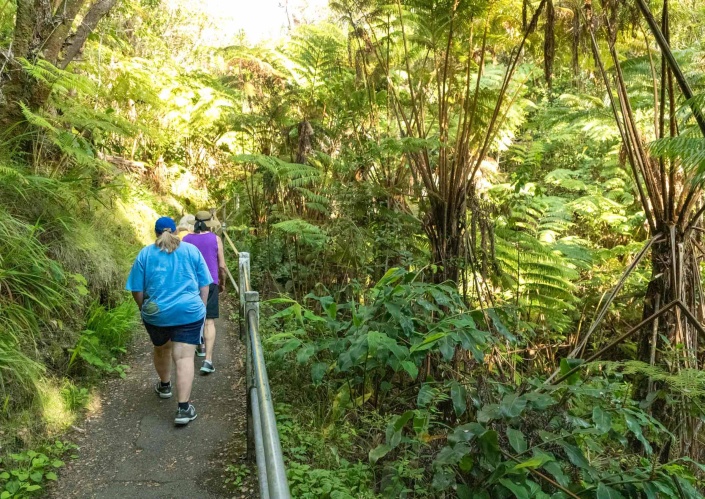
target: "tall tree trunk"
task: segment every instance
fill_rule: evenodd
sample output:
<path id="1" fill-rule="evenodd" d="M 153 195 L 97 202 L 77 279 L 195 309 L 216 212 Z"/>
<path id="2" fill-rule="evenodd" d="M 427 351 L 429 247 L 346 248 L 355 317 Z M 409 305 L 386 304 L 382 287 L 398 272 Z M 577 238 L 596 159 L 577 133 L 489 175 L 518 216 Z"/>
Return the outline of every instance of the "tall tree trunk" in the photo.
<path id="1" fill-rule="evenodd" d="M 460 209 L 447 200 L 432 198 L 429 201 L 430 207 L 425 220 L 424 226 L 432 251 L 432 262 L 439 267 L 434 276 L 434 281 L 438 283 L 446 281 L 458 282 L 461 259 L 463 255 L 463 244 L 465 229 L 464 223 L 465 217 L 464 209 Z"/>
<path id="2" fill-rule="evenodd" d="M 70 34 L 78 13 L 85 4 L 86 0 L 62 0 L 54 12 L 52 0 L 18 0 L 11 50 L 7 54 L 7 79 L 0 82 L 0 89 L 5 98 L 0 108 L 0 129 L 6 131 L 15 129 L 14 136 L 20 135 L 21 131 L 15 128 L 24 121 L 21 103 L 34 112 L 41 108 L 46 102 L 51 90 L 44 84 L 32 79 L 23 69 L 18 60 L 22 58 L 32 61 L 42 58 L 50 63 L 63 69 L 73 60 L 83 47 L 88 36 L 95 28 L 100 20 L 107 15 L 118 0 L 96 0 L 88 10 L 75 32 Z M 68 48 L 62 59 L 62 48 L 68 44 Z"/>
<path id="3" fill-rule="evenodd" d="M 572 34 L 571 49 L 571 59 L 574 83 L 580 89 L 581 78 L 580 80 L 579 47 L 580 49 L 580 31 L 581 27 L 580 18 L 581 13 L 579 8 L 573 8 Z"/>
<path id="4" fill-rule="evenodd" d="M 548 0 L 546 6 L 546 20 L 544 34 L 544 72 L 545 78 L 550 94 L 552 87 L 553 68 L 555 56 L 555 24 L 556 18 L 553 0 Z"/>

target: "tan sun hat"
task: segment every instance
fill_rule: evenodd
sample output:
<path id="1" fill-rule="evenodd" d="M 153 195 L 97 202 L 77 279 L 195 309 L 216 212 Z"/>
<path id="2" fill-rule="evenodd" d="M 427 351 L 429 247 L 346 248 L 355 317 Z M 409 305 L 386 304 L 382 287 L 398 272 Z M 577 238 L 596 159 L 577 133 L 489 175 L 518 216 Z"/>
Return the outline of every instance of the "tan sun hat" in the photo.
<path id="1" fill-rule="evenodd" d="M 203 210 L 196 213 L 195 217 L 196 221 L 203 221 L 208 228 L 217 229 L 221 226 L 220 222 L 214 219 L 213 215 L 208 211 Z"/>
<path id="2" fill-rule="evenodd" d="M 182 217 L 177 226 L 177 231 L 181 231 L 185 230 L 189 231 L 193 231 L 196 219 L 194 215 L 190 214 L 187 214 Z"/>

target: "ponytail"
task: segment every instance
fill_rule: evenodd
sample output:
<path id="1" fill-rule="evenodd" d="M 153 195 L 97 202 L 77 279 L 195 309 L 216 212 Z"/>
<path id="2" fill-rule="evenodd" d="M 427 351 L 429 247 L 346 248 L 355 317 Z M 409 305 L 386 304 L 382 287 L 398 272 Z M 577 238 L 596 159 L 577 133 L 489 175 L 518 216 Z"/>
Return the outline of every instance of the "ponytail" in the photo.
<path id="1" fill-rule="evenodd" d="M 206 221 L 198 220 L 195 223 L 194 228 L 194 232 L 197 233 L 208 232 L 209 230 L 208 226 L 206 225 Z"/>
<path id="2" fill-rule="evenodd" d="M 171 229 L 167 228 L 162 231 L 162 232 L 157 238 L 155 244 L 159 249 L 159 250 L 167 253 L 171 253 L 177 249 L 182 241 L 176 235 L 171 232 Z"/>

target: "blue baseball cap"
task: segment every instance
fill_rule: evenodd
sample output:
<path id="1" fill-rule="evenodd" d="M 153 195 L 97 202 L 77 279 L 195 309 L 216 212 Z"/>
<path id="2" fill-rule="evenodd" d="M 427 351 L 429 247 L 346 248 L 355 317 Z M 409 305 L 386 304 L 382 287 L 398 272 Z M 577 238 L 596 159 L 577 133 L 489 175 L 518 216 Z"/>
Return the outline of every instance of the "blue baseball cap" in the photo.
<path id="1" fill-rule="evenodd" d="M 170 229 L 171 232 L 174 233 L 176 232 L 176 225 L 173 219 L 169 217 L 161 217 L 156 221 L 155 226 L 155 231 L 157 235 L 161 235 L 165 230 Z"/>

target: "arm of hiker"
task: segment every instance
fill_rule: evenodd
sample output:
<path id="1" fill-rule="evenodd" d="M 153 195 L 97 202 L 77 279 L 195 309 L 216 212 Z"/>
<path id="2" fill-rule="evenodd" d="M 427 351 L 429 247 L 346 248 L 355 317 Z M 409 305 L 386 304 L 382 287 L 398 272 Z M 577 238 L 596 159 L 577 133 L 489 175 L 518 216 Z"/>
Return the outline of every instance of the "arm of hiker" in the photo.
<path id="1" fill-rule="evenodd" d="M 133 291 L 132 294 L 133 298 L 137 305 L 140 311 L 141 311 L 144 299 L 144 293 L 141 291 Z"/>
<path id="2" fill-rule="evenodd" d="M 132 292 L 132 296 L 140 311 L 141 311 L 144 299 L 145 281 L 145 275 L 143 259 L 142 260 L 143 253 L 141 252 L 134 262 L 127 280 L 125 288 L 128 291 Z"/>
<path id="3" fill-rule="evenodd" d="M 219 286 L 219 292 L 225 292 L 226 274 L 226 266 L 224 254 L 224 249 L 222 239 L 217 235 L 218 255 L 218 264 Z"/>
<path id="4" fill-rule="evenodd" d="M 207 301 L 209 293 L 209 286 L 207 285 L 199 288 L 200 294 L 200 296 L 205 306 L 207 303 Z"/>
<path id="5" fill-rule="evenodd" d="M 199 251 L 195 251 L 194 253 L 196 268 L 196 277 L 198 284 L 200 296 L 205 306 L 206 305 L 209 292 L 209 285 L 213 283 L 213 280 L 203 257 Z"/>

